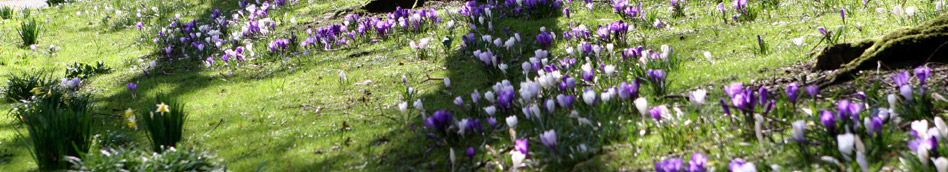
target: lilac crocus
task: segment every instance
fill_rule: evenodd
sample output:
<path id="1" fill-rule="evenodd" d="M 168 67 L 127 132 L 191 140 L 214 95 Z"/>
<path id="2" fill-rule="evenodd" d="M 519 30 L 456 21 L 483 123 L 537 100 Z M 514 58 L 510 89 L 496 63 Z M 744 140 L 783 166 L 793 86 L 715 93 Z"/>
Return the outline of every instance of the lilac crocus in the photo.
<path id="1" fill-rule="evenodd" d="M 731 115 L 729 106 L 728 105 L 722 97 L 719 102 L 722 107 L 722 108 L 726 115 Z"/>
<path id="2" fill-rule="evenodd" d="M 837 102 L 837 120 L 841 120 L 848 119 L 845 117 L 848 117 L 852 115 L 851 111 L 850 110 L 850 102 L 847 100 L 839 100 L 841 101 Z"/>
<path id="3" fill-rule="evenodd" d="M 873 117 L 866 126 L 868 133 L 873 136 L 880 134 L 881 134 L 883 123 L 883 121 L 881 117 L 875 116 L 877 117 Z"/>
<path id="4" fill-rule="evenodd" d="M 134 83 L 128 83 L 126 86 L 129 91 L 135 92 L 137 89 L 138 85 Z"/>
<path id="5" fill-rule="evenodd" d="M 696 153 L 692 154 L 692 156 L 690 162 L 689 160 L 688 167 L 683 171 L 688 172 L 706 172 L 707 170 L 706 166 L 708 161 L 708 158 L 704 155 L 700 153 Z"/>
<path id="6" fill-rule="evenodd" d="M 742 159 L 734 159 L 736 160 L 732 160 L 729 164 L 729 168 L 731 172 L 756 172 L 756 167 L 753 163 L 747 162 L 746 162 Z"/>
<path id="7" fill-rule="evenodd" d="M 515 141 L 514 150 L 523 154 L 526 155 L 528 154 L 528 140 L 524 139 L 518 139 Z"/>
<path id="8" fill-rule="evenodd" d="M 553 130 L 549 130 L 541 134 L 540 135 L 540 139 L 543 145 L 549 148 L 555 152 L 557 152 L 556 146 L 557 144 L 557 139 L 556 132 Z"/>
<path id="9" fill-rule="evenodd" d="M 821 111 L 820 121 L 827 129 L 831 131 L 835 131 L 836 129 L 836 118 L 831 111 Z"/>
<path id="10" fill-rule="evenodd" d="M 658 172 L 681 172 L 682 170 L 683 163 L 681 159 L 676 158 L 672 158 L 664 161 L 659 162 L 655 164 L 655 170 Z"/>
<path id="11" fill-rule="evenodd" d="M 816 85 L 810 85 L 805 88 L 806 93 L 815 99 L 816 99 L 819 93 L 819 87 Z"/>
<path id="12" fill-rule="evenodd" d="M 733 97 L 737 94 L 742 92 L 743 91 L 743 87 L 741 83 L 733 83 L 727 86 L 724 86 L 724 90 L 728 96 Z"/>
<path id="13" fill-rule="evenodd" d="M 819 27 L 817 28 L 820 33 L 824 35 L 827 35 L 828 33 L 826 29 L 822 27 Z"/>
<path id="14" fill-rule="evenodd" d="M 652 70 L 650 69 L 646 72 L 649 79 L 650 80 L 655 83 L 664 83 L 665 81 L 665 77 L 666 75 L 664 71 L 659 69 L 657 70 Z"/>
<path id="15" fill-rule="evenodd" d="M 797 95 L 799 87 L 797 83 L 792 83 L 788 85 L 785 91 L 786 95 L 787 93 L 788 100 L 792 103 L 796 103 L 797 97 Z"/>
<path id="16" fill-rule="evenodd" d="M 900 71 L 900 72 L 893 76 L 893 82 L 898 86 L 908 85 L 909 83 L 909 73 L 905 71 Z"/>
<path id="17" fill-rule="evenodd" d="M 138 30 L 142 30 L 143 28 L 143 23 L 142 22 L 138 22 L 136 23 L 136 27 Z"/>
<path id="18" fill-rule="evenodd" d="M 922 86 L 926 85 L 927 79 L 929 78 L 931 71 L 931 70 L 929 67 L 925 66 L 920 66 L 916 68 L 915 67 L 914 71 L 917 78 L 919 79 L 920 83 Z"/>
<path id="19" fill-rule="evenodd" d="M 572 107 L 573 102 L 575 98 L 573 95 L 566 95 L 560 94 L 556 96 L 557 102 L 559 105 L 560 106 L 564 108 L 568 108 Z"/>

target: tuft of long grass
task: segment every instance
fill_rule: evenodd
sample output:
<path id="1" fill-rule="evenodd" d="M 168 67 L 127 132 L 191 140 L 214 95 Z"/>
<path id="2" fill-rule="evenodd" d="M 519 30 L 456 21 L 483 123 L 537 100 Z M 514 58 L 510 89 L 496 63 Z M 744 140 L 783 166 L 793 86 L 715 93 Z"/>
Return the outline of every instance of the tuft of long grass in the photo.
<path id="1" fill-rule="evenodd" d="M 41 25 L 34 19 L 30 19 L 30 20 L 22 23 L 19 28 L 18 32 L 23 42 L 23 46 L 29 46 L 37 43 L 42 29 Z"/>
<path id="2" fill-rule="evenodd" d="M 93 124 L 91 108 L 91 98 L 87 95 L 80 95 L 69 93 L 52 86 L 48 92 L 14 112 L 22 123 L 26 125 L 32 147 L 31 153 L 40 170 L 46 171 L 66 169 L 70 166 L 65 157 L 70 156 L 77 157 L 86 153 L 89 149 L 92 142 L 92 132 Z"/>
<path id="3" fill-rule="evenodd" d="M 174 147 L 181 139 L 187 115 L 184 110 L 185 105 L 173 99 L 166 98 L 165 95 L 158 95 L 156 98 L 157 109 L 148 115 L 141 115 L 140 120 L 148 134 L 149 138 L 152 142 L 154 152 L 162 152 L 170 147 Z"/>
<path id="4" fill-rule="evenodd" d="M 8 6 L 3 6 L 5 7 L 0 7 L 0 19 L 12 19 L 14 11 L 13 8 L 12 8 Z"/>
<path id="5" fill-rule="evenodd" d="M 9 75 L 8 78 L 7 84 L 4 90 L 4 98 L 9 102 L 14 102 L 18 101 L 31 99 L 34 94 L 34 89 L 42 89 L 59 84 L 57 80 L 53 79 L 43 72 L 37 71 L 24 71 L 24 72 Z"/>

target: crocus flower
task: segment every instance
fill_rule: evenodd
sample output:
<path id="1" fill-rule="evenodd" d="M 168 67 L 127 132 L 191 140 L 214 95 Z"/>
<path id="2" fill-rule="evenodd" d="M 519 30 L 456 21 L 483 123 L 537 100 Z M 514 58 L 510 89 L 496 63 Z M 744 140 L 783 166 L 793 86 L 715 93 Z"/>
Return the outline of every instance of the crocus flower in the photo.
<path id="1" fill-rule="evenodd" d="M 448 128 L 453 120 L 452 114 L 446 111 L 442 110 L 436 112 L 425 120 L 425 125 L 430 128 L 434 129 L 443 133 L 445 133 Z"/>
<path id="2" fill-rule="evenodd" d="M 766 106 L 768 101 L 769 101 L 769 96 L 770 92 L 766 88 L 766 87 L 761 86 L 758 91 L 759 99 L 759 105 L 764 106 Z"/>
<path id="3" fill-rule="evenodd" d="M 556 132 L 553 130 L 549 130 L 541 134 L 540 135 L 540 139 L 542 143 L 545 146 L 551 149 L 555 152 L 557 152 L 556 146 L 557 144 L 557 139 Z"/>
<path id="4" fill-rule="evenodd" d="M 556 96 L 557 102 L 561 107 L 566 108 L 571 108 L 574 100 L 576 98 L 572 95 L 566 95 L 560 94 Z"/>
<path id="5" fill-rule="evenodd" d="M 137 90 L 138 85 L 134 83 L 128 83 L 126 86 L 128 89 L 129 90 L 133 92 Z"/>
<path id="6" fill-rule="evenodd" d="M 587 105 L 594 105 L 596 102 L 596 92 L 592 89 L 587 89 L 589 88 L 585 89 L 582 96 L 584 101 Z"/>
<path id="7" fill-rule="evenodd" d="M 726 115 L 731 115 L 729 107 L 723 98 L 721 98 L 719 103 L 722 107 L 722 108 Z"/>
<path id="8" fill-rule="evenodd" d="M 932 160 L 936 168 L 937 172 L 948 172 L 948 158 L 943 157 L 939 157 L 933 160 Z"/>
<path id="9" fill-rule="evenodd" d="M 792 124 L 792 133 L 791 138 L 793 141 L 800 142 L 805 142 L 805 130 L 807 130 L 806 122 L 803 120 L 797 120 L 799 121 L 794 121 Z"/>
<path id="10" fill-rule="evenodd" d="M 541 47 L 545 48 L 549 48 L 552 44 L 553 35 L 548 32 L 542 32 L 536 36 L 536 38 Z"/>
<path id="11" fill-rule="evenodd" d="M 643 98 L 645 97 L 641 97 L 634 100 L 633 103 L 634 104 L 636 108 L 643 117 L 647 114 L 648 114 L 648 106 L 647 99 Z"/>
<path id="12" fill-rule="evenodd" d="M 841 9 L 840 11 L 840 15 L 843 22 L 845 23 L 845 18 L 846 20 L 845 13 L 846 13 L 845 9 Z"/>
<path id="13" fill-rule="evenodd" d="M 797 98 L 797 94 L 799 87 L 797 84 L 798 83 L 792 83 L 788 85 L 785 91 L 786 95 L 787 93 L 788 100 L 792 103 L 796 103 Z"/>
<path id="14" fill-rule="evenodd" d="M 896 85 L 899 86 L 908 85 L 909 83 L 909 73 L 904 71 L 900 71 L 900 72 L 893 76 L 893 80 Z"/>
<path id="15" fill-rule="evenodd" d="M 746 162 L 742 159 L 734 159 L 736 160 L 732 160 L 729 164 L 729 168 L 731 172 L 756 172 L 756 166 L 751 162 Z"/>
<path id="16" fill-rule="evenodd" d="M 919 80 L 921 85 L 924 86 L 926 83 L 928 78 L 929 78 L 931 71 L 931 69 L 926 66 L 920 66 L 914 69 L 914 71 L 916 76 Z"/>
<path id="17" fill-rule="evenodd" d="M 733 97 L 737 94 L 742 92 L 743 91 L 743 87 L 741 83 L 733 83 L 727 86 L 724 86 L 724 89 L 727 95 L 731 97 Z"/>
<path id="18" fill-rule="evenodd" d="M 648 79 L 655 83 L 659 84 L 664 83 L 665 79 L 665 73 L 664 71 L 659 69 L 657 70 L 653 70 L 649 69 L 647 72 Z"/>
<path id="19" fill-rule="evenodd" d="M 528 155 L 528 140 L 524 139 L 517 139 L 515 142 L 514 150 L 521 153 L 525 155 Z"/>
<path id="20" fill-rule="evenodd" d="M 693 91 L 692 91 L 689 98 L 690 98 L 693 103 L 698 104 L 704 104 L 705 98 L 708 92 L 703 89 L 697 89 Z"/>
<path id="21" fill-rule="evenodd" d="M 817 28 L 820 33 L 824 35 L 827 35 L 828 33 L 826 29 L 822 27 L 819 27 Z"/>
<path id="22" fill-rule="evenodd" d="M 676 158 L 672 158 L 664 161 L 659 162 L 655 164 L 655 170 L 658 172 L 681 172 L 682 170 L 683 163 L 681 159 Z"/>
<path id="23" fill-rule="evenodd" d="M 819 91 L 819 87 L 816 85 L 810 85 L 805 88 L 806 93 L 808 94 L 815 99 L 816 99 L 817 95 L 818 97 Z"/>
<path id="24" fill-rule="evenodd" d="M 820 121 L 827 129 L 831 131 L 835 131 L 836 129 L 836 118 L 831 111 L 821 111 Z"/>
<path id="25" fill-rule="evenodd" d="M 649 113 L 653 119 L 660 123 L 662 120 L 663 108 L 662 110 L 661 106 L 656 106 L 649 110 Z"/>
<path id="26" fill-rule="evenodd" d="M 696 153 L 692 154 L 692 156 L 690 162 L 689 160 L 688 167 L 683 171 L 688 172 L 705 172 L 707 171 L 706 167 L 708 160 L 708 158 L 704 155 L 700 153 Z"/>
<path id="27" fill-rule="evenodd" d="M 847 134 L 842 134 L 837 136 L 837 138 L 838 150 L 844 155 L 852 155 L 855 144 L 855 135 L 851 133 L 845 133 Z"/>
<path id="28" fill-rule="evenodd" d="M 514 115 L 508 116 L 505 120 L 509 128 L 515 128 L 518 123 L 518 120 L 516 116 Z"/>
<path id="29" fill-rule="evenodd" d="M 137 22 L 136 24 L 136 28 L 140 30 L 142 30 L 143 26 L 143 23 L 141 22 Z"/>
<path id="30" fill-rule="evenodd" d="M 460 107 L 463 107 L 463 101 L 462 97 L 459 96 L 454 99 L 454 104 Z"/>
<path id="31" fill-rule="evenodd" d="M 469 147 L 468 149 L 467 147 L 466 154 L 469 158 L 473 160 L 474 156 L 476 155 L 476 151 L 474 147 Z"/>
<path id="32" fill-rule="evenodd" d="M 909 85 L 903 85 L 899 87 L 900 94 L 910 102 L 913 102 L 914 100 L 913 94 L 913 90 L 911 86 Z"/>

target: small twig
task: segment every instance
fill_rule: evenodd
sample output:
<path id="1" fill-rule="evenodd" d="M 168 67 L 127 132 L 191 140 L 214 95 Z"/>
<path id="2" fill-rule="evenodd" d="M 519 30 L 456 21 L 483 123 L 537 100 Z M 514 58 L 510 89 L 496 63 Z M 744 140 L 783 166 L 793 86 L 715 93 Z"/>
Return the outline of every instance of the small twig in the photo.
<path id="1" fill-rule="evenodd" d="M 427 79 L 424 80 L 418 83 L 424 83 L 431 80 L 444 80 L 444 78 L 432 78 L 427 74 L 425 75 Z"/>

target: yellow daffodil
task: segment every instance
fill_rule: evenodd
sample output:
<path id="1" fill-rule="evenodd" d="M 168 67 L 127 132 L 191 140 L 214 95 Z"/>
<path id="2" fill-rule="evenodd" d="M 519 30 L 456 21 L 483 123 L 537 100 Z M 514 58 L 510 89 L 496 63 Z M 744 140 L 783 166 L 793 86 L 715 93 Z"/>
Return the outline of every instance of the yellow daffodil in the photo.
<path id="1" fill-rule="evenodd" d="M 33 88 L 31 91 L 34 95 L 38 95 L 43 93 L 42 92 L 41 88 L 37 87 Z"/>
<path id="2" fill-rule="evenodd" d="M 137 129 L 137 121 L 134 121 L 136 120 L 130 118 L 130 120 L 127 124 L 129 128 L 133 128 Z"/>
<path id="3" fill-rule="evenodd" d="M 130 108 L 126 110 L 124 114 L 125 117 L 128 118 L 132 117 L 134 115 L 135 111 L 132 109 Z"/>
<path id="4" fill-rule="evenodd" d="M 164 103 L 161 103 L 157 105 L 157 110 L 156 112 L 162 113 L 166 113 L 170 112 L 169 106 L 168 105 Z"/>

